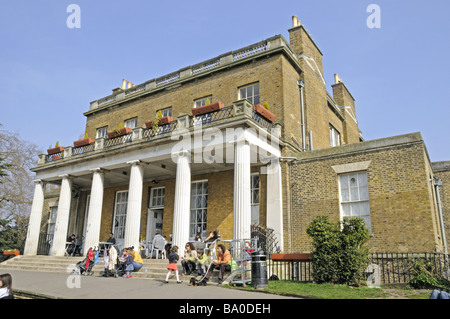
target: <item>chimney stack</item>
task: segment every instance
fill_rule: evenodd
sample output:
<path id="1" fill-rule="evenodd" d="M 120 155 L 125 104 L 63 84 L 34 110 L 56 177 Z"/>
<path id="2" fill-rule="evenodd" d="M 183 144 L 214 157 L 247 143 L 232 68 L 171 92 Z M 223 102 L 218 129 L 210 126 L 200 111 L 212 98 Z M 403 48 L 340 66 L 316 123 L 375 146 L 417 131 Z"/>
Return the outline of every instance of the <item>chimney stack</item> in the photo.
<path id="1" fill-rule="evenodd" d="M 301 21 L 298 19 L 296 15 L 292 16 L 292 27 L 294 28 L 301 25 Z"/>

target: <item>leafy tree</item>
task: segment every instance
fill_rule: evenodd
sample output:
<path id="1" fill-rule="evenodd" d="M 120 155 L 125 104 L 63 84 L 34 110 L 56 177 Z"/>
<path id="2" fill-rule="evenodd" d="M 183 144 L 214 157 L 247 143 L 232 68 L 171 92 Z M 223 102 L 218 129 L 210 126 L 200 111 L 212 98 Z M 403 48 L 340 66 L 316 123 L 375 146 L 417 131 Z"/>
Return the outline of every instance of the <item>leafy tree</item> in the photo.
<path id="1" fill-rule="evenodd" d="M 369 240 L 369 232 L 361 218 L 346 218 L 342 221 L 337 223 L 330 222 L 328 216 L 317 216 L 307 228 L 307 233 L 313 240 L 313 248 L 312 257 L 314 280 L 318 283 L 328 283 L 351 284 L 359 285 L 364 276 L 364 272 L 368 264 L 368 251 L 364 244 Z"/>

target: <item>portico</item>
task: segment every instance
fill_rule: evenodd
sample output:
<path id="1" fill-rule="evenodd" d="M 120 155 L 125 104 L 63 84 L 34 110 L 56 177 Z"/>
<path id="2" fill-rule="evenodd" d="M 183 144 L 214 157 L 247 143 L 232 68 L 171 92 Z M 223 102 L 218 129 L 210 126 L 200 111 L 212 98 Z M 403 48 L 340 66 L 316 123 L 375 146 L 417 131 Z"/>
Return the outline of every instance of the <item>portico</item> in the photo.
<path id="1" fill-rule="evenodd" d="M 250 238 L 251 210 L 251 173 L 273 165 L 273 160 L 281 156 L 278 144 L 277 130 L 268 131 L 262 128 L 250 118 L 252 114 L 251 105 L 245 101 L 237 101 L 233 107 L 233 117 L 218 122 L 213 125 L 190 125 L 183 116 L 178 117 L 176 128 L 170 133 L 148 139 L 143 138 L 145 131 L 141 128 L 134 129 L 130 136 L 131 143 L 123 143 L 107 149 L 103 147 L 107 141 L 103 138 L 95 142 L 96 150 L 85 154 L 66 156 L 60 161 L 48 162 L 35 168 L 37 179 L 35 190 L 35 196 L 27 239 L 25 254 L 32 255 L 37 254 L 37 244 L 33 243 L 38 235 L 41 221 L 43 202 L 43 183 L 53 183 L 61 185 L 53 244 L 51 254 L 57 256 L 64 255 L 65 241 L 70 232 L 68 228 L 70 218 L 80 220 L 81 206 L 71 211 L 70 207 L 75 204 L 72 194 L 75 188 L 89 195 L 85 204 L 83 252 L 99 244 L 101 228 L 106 224 L 105 220 L 110 221 L 110 232 L 116 232 L 116 238 L 122 247 L 139 247 L 140 239 L 145 236 L 147 225 L 143 225 L 147 219 L 148 200 L 142 201 L 149 191 L 144 185 L 174 181 L 173 194 L 166 190 L 166 202 L 170 197 L 174 201 L 164 209 L 164 229 L 168 229 L 172 244 L 181 247 L 194 236 L 198 229 L 206 235 L 206 225 L 211 224 L 208 205 L 201 207 L 190 201 L 193 197 L 199 202 L 208 200 L 208 195 L 194 197 L 191 191 L 191 183 L 196 181 L 198 176 L 212 176 L 219 173 L 228 174 L 233 173 L 233 195 L 231 236 L 226 239 Z M 277 227 L 276 233 L 282 234 L 282 223 L 271 222 L 282 219 L 282 206 L 272 202 L 277 195 L 281 196 L 281 184 L 271 183 L 267 185 L 266 208 L 272 207 L 267 212 L 267 223 Z M 115 199 L 105 198 L 105 192 L 111 193 L 112 189 L 119 189 L 127 196 L 118 202 L 117 190 L 114 194 Z M 273 172 L 267 176 L 267 180 L 281 180 L 281 170 L 266 170 Z M 111 200 L 115 200 L 113 211 L 105 211 L 105 204 L 111 205 Z M 202 187 L 211 187 L 206 181 Z M 228 213 L 227 208 L 223 207 L 223 214 Z M 209 205 L 212 199 L 210 194 Z"/>

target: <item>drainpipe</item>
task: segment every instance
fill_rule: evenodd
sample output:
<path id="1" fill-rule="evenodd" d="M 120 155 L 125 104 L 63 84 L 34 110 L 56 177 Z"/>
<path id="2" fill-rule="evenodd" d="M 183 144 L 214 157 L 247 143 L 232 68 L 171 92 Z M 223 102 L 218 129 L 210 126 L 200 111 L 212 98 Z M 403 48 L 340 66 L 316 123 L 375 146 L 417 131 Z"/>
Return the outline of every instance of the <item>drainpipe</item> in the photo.
<path id="1" fill-rule="evenodd" d="M 298 80 L 297 83 L 300 89 L 301 105 L 301 119 L 302 139 L 302 150 L 305 151 L 306 149 L 306 132 L 305 123 L 304 104 L 304 87 L 305 85 L 303 80 Z"/>
<path id="2" fill-rule="evenodd" d="M 442 186 L 442 181 L 443 180 L 434 178 L 434 184 L 436 195 L 438 210 L 440 220 L 442 237 L 444 246 L 444 250 L 445 254 L 448 254 L 447 244 L 446 240 L 444 223 L 443 218 L 441 203 L 440 195 L 439 190 L 439 186 Z"/>

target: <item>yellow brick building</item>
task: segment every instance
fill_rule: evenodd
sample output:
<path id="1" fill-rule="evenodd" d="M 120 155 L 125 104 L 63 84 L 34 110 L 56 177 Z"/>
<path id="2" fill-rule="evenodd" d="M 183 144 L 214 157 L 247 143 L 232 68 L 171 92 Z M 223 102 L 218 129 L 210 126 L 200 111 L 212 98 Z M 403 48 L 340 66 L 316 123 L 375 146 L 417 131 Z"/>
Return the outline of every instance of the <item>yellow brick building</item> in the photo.
<path id="1" fill-rule="evenodd" d="M 168 241 L 182 247 L 198 233 L 204 238 L 212 230 L 219 229 L 223 239 L 251 238 L 251 225 L 259 224 L 274 230 L 281 250 L 287 252 L 308 252 L 311 248 L 305 229 L 316 215 L 327 215 L 336 221 L 346 216 L 363 216 L 371 232 L 370 248 L 374 251 L 446 251 L 445 229 L 448 219 L 448 166 L 441 164 L 436 177 L 420 133 L 365 142 L 358 126 L 355 100 L 337 73 L 330 94 L 325 87 L 322 53 L 300 21 L 294 15 L 288 41 L 280 34 L 240 49 L 221 54 L 213 58 L 137 85 L 125 80 L 107 96 L 92 102 L 85 114 L 88 139 L 54 150 L 40 156 L 36 168 L 36 183 L 25 254 L 49 253 L 56 256 L 64 254 L 66 238 L 72 233 L 83 237 L 84 250 L 106 240 L 112 231 L 121 247 L 138 246 L 142 240 L 150 242 L 158 230 Z M 41 249 L 50 237 L 52 245 L 50 250 Z"/>

